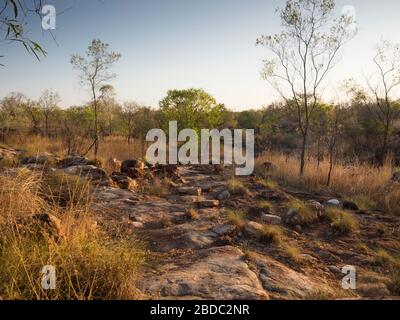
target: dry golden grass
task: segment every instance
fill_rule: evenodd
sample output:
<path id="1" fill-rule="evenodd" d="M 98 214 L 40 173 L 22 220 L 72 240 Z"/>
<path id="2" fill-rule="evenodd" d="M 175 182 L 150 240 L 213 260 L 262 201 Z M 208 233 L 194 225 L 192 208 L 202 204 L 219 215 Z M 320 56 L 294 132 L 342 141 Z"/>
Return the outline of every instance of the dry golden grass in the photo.
<path id="1" fill-rule="evenodd" d="M 308 159 L 305 169 L 304 175 L 300 178 L 299 171 L 299 159 L 295 157 L 277 153 L 267 153 L 256 159 L 256 172 L 262 173 L 263 162 L 270 162 L 274 164 L 274 169 L 269 173 L 282 184 L 298 188 L 312 192 L 329 191 L 336 193 L 348 198 L 353 198 L 356 202 L 360 201 L 360 207 L 377 205 L 384 208 L 387 212 L 394 214 L 399 214 L 398 210 L 400 201 L 400 184 L 390 184 L 390 179 L 395 169 L 390 163 L 386 163 L 383 167 L 378 168 L 363 164 L 356 163 L 352 165 L 346 165 L 338 162 L 333 169 L 330 187 L 327 186 L 327 178 L 329 170 L 329 165 L 328 161 L 322 161 L 319 165 L 315 159 Z"/>
<path id="2" fill-rule="evenodd" d="M 359 224 L 357 218 L 352 214 L 346 211 L 336 208 L 327 208 L 326 213 L 331 222 L 331 226 L 337 231 L 342 234 L 349 235 L 347 234 L 352 234 L 358 231 L 359 229 Z"/>
<path id="3" fill-rule="evenodd" d="M 132 299 L 140 297 L 135 285 L 138 269 L 143 259 L 143 252 L 139 243 L 135 240 L 123 237 L 111 238 L 98 227 L 90 211 L 90 199 L 78 206 L 70 205 L 63 208 L 57 205 L 57 201 L 49 201 L 42 198 L 40 188 L 45 183 L 40 174 L 33 174 L 25 170 L 21 170 L 11 176 L 0 175 L 0 297 L 4 299 Z M 35 222 L 33 216 L 44 213 L 50 214 L 61 219 L 65 237 L 55 237 L 44 228 L 39 222 Z M 56 269 L 56 289 L 47 291 L 41 287 L 41 269 L 47 265 L 53 265 Z"/>
<path id="4" fill-rule="evenodd" d="M 246 220 L 246 216 L 244 212 L 237 210 L 227 210 L 225 211 L 227 219 L 231 224 L 232 224 L 239 228 L 243 228 L 245 224 Z"/>
<path id="5" fill-rule="evenodd" d="M 283 247 L 284 255 L 292 262 L 296 264 L 300 264 L 302 263 L 304 259 L 302 258 L 300 248 L 295 245 L 289 244 L 285 244 Z"/>
<path id="6" fill-rule="evenodd" d="M 260 240 L 267 243 L 271 243 L 278 244 L 282 243 L 283 237 L 284 235 L 283 228 L 279 226 L 275 225 L 273 225 L 263 224 L 263 228 L 262 231 L 259 236 Z"/>
<path id="7" fill-rule="evenodd" d="M 232 178 L 228 181 L 227 185 L 229 192 L 234 195 L 245 195 L 249 193 L 249 191 L 242 181 L 236 178 Z"/>

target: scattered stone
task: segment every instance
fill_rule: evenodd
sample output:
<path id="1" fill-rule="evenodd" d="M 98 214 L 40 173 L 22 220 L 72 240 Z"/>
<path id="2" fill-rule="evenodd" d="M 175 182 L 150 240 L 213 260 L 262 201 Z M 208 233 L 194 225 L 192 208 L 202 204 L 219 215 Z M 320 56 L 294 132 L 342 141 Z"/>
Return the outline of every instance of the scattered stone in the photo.
<path id="1" fill-rule="evenodd" d="M 314 200 L 310 200 L 306 202 L 317 214 L 318 218 L 320 218 L 324 215 L 325 211 L 325 207 L 319 202 Z"/>
<path id="2" fill-rule="evenodd" d="M 331 265 L 327 267 L 328 270 L 335 275 L 337 275 L 342 274 L 341 270 L 336 266 L 332 265 Z"/>
<path id="3" fill-rule="evenodd" d="M 220 204 L 221 203 L 217 200 L 203 200 L 195 202 L 199 207 L 209 208 L 218 207 Z"/>
<path id="4" fill-rule="evenodd" d="M 263 222 L 268 224 L 279 225 L 282 223 L 282 218 L 278 216 L 274 215 L 267 214 L 263 214 L 261 217 L 262 222 Z"/>
<path id="5" fill-rule="evenodd" d="M 130 222 L 131 226 L 133 226 L 135 228 L 140 229 L 144 228 L 144 224 L 140 222 L 136 221 L 132 221 Z"/>
<path id="6" fill-rule="evenodd" d="M 85 177 L 91 180 L 96 182 L 108 180 L 108 177 L 105 171 L 99 168 L 92 165 L 76 165 L 78 166 L 73 166 L 65 168 L 64 171 L 66 174 L 77 175 L 83 177 Z"/>
<path id="7" fill-rule="evenodd" d="M 108 163 L 109 167 L 113 170 L 112 171 L 116 172 L 120 172 L 122 165 L 121 161 L 117 160 L 119 159 L 114 158 L 110 158 L 108 161 Z"/>
<path id="8" fill-rule="evenodd" d="M 295 227 L 294 225 L 294 230 L 299 233 L 301 233 L 303 229 L 302 228 L 300 225 L 296 225 Z"/>
<path id="9" fill-rule="evenodd" d="M 193 187 L 181 187 L 177 189 L 178 193 L 186 195 L 199 196 L 201 196 L 202 192 L 203 191 L 199 188 Z"/>
<path id="10" fill-rule="evenodd" d="M 62 168 L 66 168 L 71 167 L 78 166 L 95 165 L 94 161 L 91 161 L 85 157 L 81 156 L 77 156 L 71 155 L 73 156 L 68 156 L 68 157 L 58 162 L 58 166 Z"/>
<path id="11" fill-rule="evenodd" d="M 129 190 L 133 190 L 137 188 L 138 186 L 137 181 L 130 178 L 125 174 L 117 172 L 113 172 L 111 176 L 111 179 L 117 184 L 119 188 Z"/>
<path id="12" fill-rule="evenodd" d="M 342 208 L 345 210 L 358 211 L 359 209 L 357 205 L 353 202 L 349 201 L 344 201 L 342 205 Z"/>
<path id="13" fill-rule="evenodd" d="M 236 228 L 232 225 L 228 224 L 219 224 L 214 227 L 213 227 L 212 231 L 220 236 L 231 234 L 235 229 Z"/>
<path id="14" fill-rule="evenodd" d="M 139 160 L 127 160 L 121 163 L 121 173 L 125 173 L 129 178 L 135 179 L 143 177 L 144 173 L 145 163 Z"/>
<path id="15" fill-rule="evenodd" d="M 340 201 L 336 199 L 330 199 L 332 200 L 328 200 L 326 203 L 329 205 L 338 206 L 340 205 Z"/>
<path id="16" fill-rule="evenodd" d="M 260 219 L 263 215 L 268 214 L 268 211 L 266 209 L 257 207 L 250 207 L 247 212 L 248 216 L 254 219 Z"/>
<path id="17" fill-rule="evenodd" d="M 247 223 L 246 224 L 244 227 L 245 232 L 249 235 L 255 237 L 259 237 L 261 233 L 262 235 L 263 229 L 263 225 L 259 223 L 251 221 Z"/>
<path id="18" fill-rule="evenodd" d="M 23 165 L 43 165 L 47 164 L 51 162 L 55 162 L 57 161 L 55 156 L 50 154 L 46 154 L 44 155 L 40 155 L 32 157 L 26 157 L 20 160 L 20 164 Z"/>
<path id="19" fill-rule="evenodd" d="M 302 225 L 303 221 L 301 220 L 303 220 L 300 215 L 298 209 L 294 208 L 290 208 L 284 216 L 282 220 L 287 224 L 293 226 Z"/>
<path id="20" fill-rule="evenodd" d="M 217 199 L 221 201 L 228 200 L 231 196 L 230 192 L 228 190 L 224 190 L 224 191 L 218 194 Z"/>

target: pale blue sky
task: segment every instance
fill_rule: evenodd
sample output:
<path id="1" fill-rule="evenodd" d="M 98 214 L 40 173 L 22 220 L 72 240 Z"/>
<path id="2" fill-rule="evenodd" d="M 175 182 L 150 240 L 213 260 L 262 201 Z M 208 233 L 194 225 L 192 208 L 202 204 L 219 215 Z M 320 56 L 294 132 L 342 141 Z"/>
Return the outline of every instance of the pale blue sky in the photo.
<path id="1" fill-rule="evenodd" d="M 43 43 L 49 55 L 39 63 L 17 46 L 0 43 L 1 52 L 6 56 L 2 61 L 7 66 L 0 69 L 0 98 L 12 91 L 21 91 L 35 100 L 44 88 L 52 88 L 59 91 L 62 98 L 62 105 L 81 104 L 88 100 L 87 92 L 78 85 L 76 73 L 69 63 L 70 53 L 83 53 L 92 39 L 96 36 L 122 54 L 122 58 L 114 70 L 119 76 L 111 83 L 116 89 L 119 100 L 133 100 L 156 107 L 168 89 L 177 88 L 200 87 L 211 93 L 220 102 L 235 110 L 261 106 L 279 97 L 260 76 L 265 49 L 255 46 L 255 40 L 262 34 L 271 34 L 280 31 L 280 23 L 275 13 L 275 8 L 284 4 L 284 0 L 74 0 L 48 0 L 59 12 L 71 6 L 68 11 L 59 16 L 55 33 L 58 45 L 49 36 L 41 34 L 40 21 L 33 21 L 31 34 Z M 381 36 L 400 43 L 399 20 L 400 0 L 337 0 L 337 11 L 339 15 L 344 5 L 353 5 L 356 9 L 360 32 L 341 52 L 341 60 L 331 75 L 329 82 L 331 88 L 337 86 L 338 82 L 350 77 L 362 79 L 362 73 L 369 73 L 372 67 L 371 60 L 374 54 L 374 46 Z M 333 94 L 327 90 L 327 99 Z"/>

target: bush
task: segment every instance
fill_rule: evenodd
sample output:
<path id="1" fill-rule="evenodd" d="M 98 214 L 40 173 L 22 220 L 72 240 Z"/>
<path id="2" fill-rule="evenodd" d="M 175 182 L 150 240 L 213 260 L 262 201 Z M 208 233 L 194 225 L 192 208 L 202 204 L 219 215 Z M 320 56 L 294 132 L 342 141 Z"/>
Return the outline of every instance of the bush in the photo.
<path id="1" fill-rule="evenodd" d="M 227 218 L 229 222 L 237 227 L 242 228 L 244 227 L 245 221 L 245 213 L 241 211 L 236 211 L 228 210 L 226 213 Z"/>
<path id="2" fill-rule="evenodd" d="M 279 244 L 282 242 L 283 234 L 283 230 L 280 226 L 274 225 L 270 225 L 264 224 L 263 227 L 262 231 L 260 235 L 260 240 L 267 243 L 272 243 Z"/>

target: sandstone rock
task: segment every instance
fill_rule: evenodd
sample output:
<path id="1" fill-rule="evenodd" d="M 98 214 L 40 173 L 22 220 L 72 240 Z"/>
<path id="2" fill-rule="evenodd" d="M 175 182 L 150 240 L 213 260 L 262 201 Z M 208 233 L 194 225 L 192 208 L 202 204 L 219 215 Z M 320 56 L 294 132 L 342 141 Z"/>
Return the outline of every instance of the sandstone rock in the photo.
<path id="1" fill-rule="evenodd" d="M 126 175 L 121 173 L 115 172 L 113 172 L 111 176 L 111 178 L 121 189 L 132 190 L 136 189 L 138 186 L 137 182 Z"/>
<path id="2" fill-rule="evenodd" d="M 228 200 L 231 196 L 230 192 L 228 190 L 224 190 L 224 191 L 218 194 L 217 199 L 221 201 Z"/>
<path id="3" fill-rule="evenodd" d="M 64 169 L 65 174 L 77 175 L 88 178 L 89 179 L 93 181 L 99 182 L 100 181 L 109 180 L 105 171 L 99 168 L 92 165 L 78 165 L 76 166 L 72 166 Z"/>
<path id="4" fill-rule="evenodd" d="M 263 226 L 259 223 L 251 221 L 247 223 L 246 224 L 244 227 L 245 232 L 249 235 L 255 237 L 259 237 L 261 233 L 262 235 L 263 230 Z"/>
<path id="5" fill-rule="evenodd" d="M 328 200 L 326 203 L 329 205 L 338 206 L 340 205 L 340 201 L 336 199 L 330 199 L 332 200 Z"/>
<path id="6" fill-rule="evenodd" d="M 359 209 L 357 205 L 353 202 L 349 201 L 344 201 L 342 205 L 342 208 L 345 210 L 358 211 Z"/>
<path id="7" fill-rule="evenodd" d="M 325 211 L 325 207 L 319 202 L 314 200 L 311 200 L 307 201 L 308 206 L 312 208 L 317 214 L 318 218 L 320 218 L 324 215 Z"/>
<path id="8" fill-rule="evenodd" d="M 179 267 L 172 263 L 163 266 L 161 275 L 156 276 L 152 275 L 150 279 L 145 278 L 140 282 L 139 287 L 146 293 L 152 295 L 160 294 L 163 297 L 172 299 L 189 297 L 193 298 L 208 299 L 238 300 L 261 299 L 267 299 L 268 295 L 262 288 L 261 284 L 256 275 L 243 260 L 243 252 L 236 248 L 231 246 L 223 246 L 202 250 L 197 253 L 188 261 L 184 265 L 180 264 Z"/>
<path id="9" fill-rule="evenodd" d="M 282 218 L 278 216 L 274 215 L 267 214 L 263 214 L 261 217 L 262 222 L 270 224 L 278 225 L 282 223 Z"/>
<path id="10" fill-rule="evenodd" d="M 59 166 L 62 168 L 66 168 L 76 166 L 95 165 L 95 163 L 86 158 L 82 156 L 77 156 L 71 155 L 73 156 L 68 156 L 68 157 L 58 162 L 58 166 Z"/>
<path id="11" fill-rule="evenodd" d="M 143 177 L 144 173 L 145 163 L 139 160 L 127 160 L 121 163 L 121 173 L 125 174 L 129 177 L 135 179 Z"/>
<path id="12" fill-rule="evenodd" d="M 298 210 L 299 209 L 294 208 L 290 208 L 285 215 L 284 215 L 282 220 L 287 224 L 293 226 L 302 225 L 303 222 Z"/>
<path id="13" fill-rule="evenodd" d="M 233 225 L 227 224 L 219 224 L 214 227 L 213 226 L 212 232 L 213 232 L 220 236 L 230 234 L 235 230 L 235 227 Z"/>
<path id="14" fill-rule="evenodd" d="M 38 165 L 42 165 L 47 164 L 52 162 L 56 162 L 56 158 L 54 155 L 48 154 L 44 154 L 46 155 L 40 155 L 32 157 L 26 157 L 20 160 L 20 164 L 23 165 L 31 165 L 29 164 Z"/>
<path id="15" fill-rule="evenodd" d="M 220 204 L 221 203 L 217 200 L 203 200 L 195 202 L 199 207 L 209 208 L 218 207 Z"/>
<path id="16" fill-rule="evenodd" d="M 256 207 L 250 207 L 247 212 L 248 216 L 254 219 L 259 219 L 264 215 L 269 213 L 267 209 Z"/>
<path id="17" fill-rule="evenodd" d="M 202 192 L 203 191 L 199 188 L 193 187 L 181 187 L 177 189 L 178 193 L 186 195 L 201 196 Z"/>
<path id="18" fill-rule="evenodd" d="M 121 161 L 117 160 L 119 159 L 114 158 L 110 158 L 108 161 L 108 163 L 109 167 L 113 170 L 112 171 L 116 172 L 120 172 L 122 165 Z"/>

